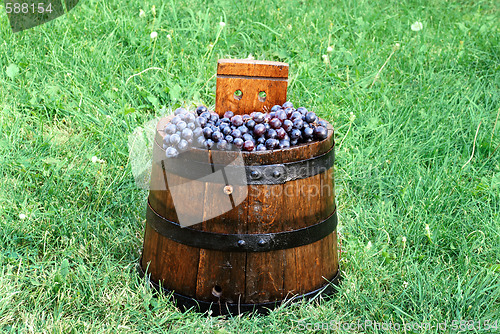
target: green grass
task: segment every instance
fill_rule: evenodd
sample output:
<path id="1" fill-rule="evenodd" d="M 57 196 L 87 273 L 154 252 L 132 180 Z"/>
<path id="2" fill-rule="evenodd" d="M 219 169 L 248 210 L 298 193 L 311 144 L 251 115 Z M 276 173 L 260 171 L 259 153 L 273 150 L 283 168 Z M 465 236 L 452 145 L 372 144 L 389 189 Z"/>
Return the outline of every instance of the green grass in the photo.
<path id="1" fill-rule="evenodd" d="M 449 333 L 453 320 L 497 320 L 500 328 L 500 122 L 500 52 L 499 3 L 492 1 L 383 1 L 282 1 L 147 1 L 141 2 L 84 0 L 70 13 L 47 24 L 12 35 L 5 12 L 0 10 L 0 325 L 0 332 L 123 332 L 276 333 L 299 332 L 303 323 L 373 321 L 403 323 L 447 323 Z M 335 125 L 337 146 L 336 186 L 342 248 L 341 267 L 345 278 L 337 296 L 319 303 L 301 303 L 277 310 L 266 317 L 256 316 L 221 319 L 176 311 L 168 297 L 153 298 L 151 290 L 138 278 L 133 268 L 140 255 L 147 192 L 136 188 L 128 159 L 127 137 L 138 126 L 160 115 L 159 108 L 196 103 L 214 104 L 216 61 L 223 57 L 246 58 L 250 53 L 257 59 L 285 61 L 290 64 L 289 100 L 314 110 Z M 417 20 L 423 23 L 422 31 L 412 31 L 409 26 Z M 160 67 L 132 78 L 128 77 L 150 67 Z M 155 42 L 149 37 L 152 31 L 159 32 Z M 91 163 L 92 155 L 106 163 Z M 6 71 L 13 63 L 19 71 Z M 138 17 L 141 7 L 147 16 Z"/>

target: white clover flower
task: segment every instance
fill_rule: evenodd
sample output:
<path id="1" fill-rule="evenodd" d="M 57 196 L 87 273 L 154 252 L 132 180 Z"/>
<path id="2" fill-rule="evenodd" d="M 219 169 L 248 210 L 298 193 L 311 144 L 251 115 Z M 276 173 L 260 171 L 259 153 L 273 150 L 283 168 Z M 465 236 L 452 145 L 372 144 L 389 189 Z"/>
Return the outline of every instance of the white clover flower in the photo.
<path id="1" fill-rule="evenodd" d="M 404 281 L 403 283 L 403 287 L 406 288 L 408 287 L 408 282 Z"/>
<path id="2" fill-rule="evenodd" d="M 91 159 L 92 163 L 105 163 L 105 160 L 99 159 L 98 157 L 94 156 Z"/>
<path id="3" fill-rule="evenodd" d="M 141 17 L 141 18 L 146 16 L 146 14 L 144 10 L 142 9 L 140 9 L 139 13 L 139 17 Z"/>
<path id="4" fill-rule="evenodd" d="M 26 219 L 27 216 L 25 214 L 21 213 L 20 215 L 19 213 L 19 218 L 22 220 Z"/>
<path id="5" fill-rule="evenodd" d="M 247 59 L 254 60 L 255 60 L 255 57 L 250 53 L 247 58 Z"/>
<path id="6" fill-rule="evenodd" d="M 223 28 L 226 26 L 226 23 L 221 21 L 222 22 L 219 22 L 220 27 Z"/>
<path id="7" fill-rule="evenodd" d="M 210 49 L 212 49 L 214 46 L 211 42 L 208 47 Z"/>
<path id="8" fill-rule="evenodd" d="M 170 42 L 172 38 L 170 34 L 167 34 L 166 38 L 167 38 Z"/>
<path id="9" fill-rule="evenodd" d="M 333 51 L 333 47 L 332 46 L 328 46 L 327 49 L 327 53 L 331 53 Z"/>
<path id="10" fill-rule="evenodd" d="M 371 241 L 369 241 L 366 246 L 366 250 L 367 248 L 368 250 L 372 248 L 372 244 Z"/>
<path id="11" fill-rule="evenodd" d="M 421 22 L 417 21 L 415 21 L 411 26 L 411 30 L 414 31 L 419 31 L 423 29 L 423 24 Z"/>
<path id="12" fill-rule="evenodd" d="M 155 31 L 152 31 L 150 35 L 151 39 L 156 39 L 158 35 L 159 34 Z"/>

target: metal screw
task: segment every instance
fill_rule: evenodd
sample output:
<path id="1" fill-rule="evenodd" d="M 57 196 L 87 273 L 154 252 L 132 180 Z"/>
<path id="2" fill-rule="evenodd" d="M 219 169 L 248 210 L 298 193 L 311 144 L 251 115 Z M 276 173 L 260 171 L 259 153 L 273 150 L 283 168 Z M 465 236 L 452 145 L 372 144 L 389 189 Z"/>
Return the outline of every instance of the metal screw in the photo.
<path id="1" fill-rule="evenodd" d="M 281 176 L 281 172 L 279 170 L 275 170 L 273 173 L 273 175 L 275 178 L 279 178 Z"/>
<path id="2" fill-rule="evenodd" d="M 258 242 L 258 244 L 261 248 L 262 247 L 266 245 L 266 241 L 264 239 L 260 239 Z"/>
<path id="3" fill-rule="evenodd" d="M 227 195 L 229 195 L 233 193 L 233 187 L 230 185 L 226 185 L 223 189 L 224 193 Z"/>
<path id="4" fill-rule="evenodd" d="M 239 240 L 238 242 L 238 246 L 240 247 L 244 247 L 246 244 L 247 243 L 243 240 Z"/>
<path id="5" fill-rule="evenodd" d="M 251 178 L 253 179 L 257 179 L 261 178 L 261 173 L 259 171 L 255 170 L 253 170 L 250 174 Z"/>

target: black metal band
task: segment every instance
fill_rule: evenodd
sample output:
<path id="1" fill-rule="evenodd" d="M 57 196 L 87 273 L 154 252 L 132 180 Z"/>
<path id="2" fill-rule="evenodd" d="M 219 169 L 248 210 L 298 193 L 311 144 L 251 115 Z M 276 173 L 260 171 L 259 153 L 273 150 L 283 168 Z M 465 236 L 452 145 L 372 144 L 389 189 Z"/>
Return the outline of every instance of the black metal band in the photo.
<path id="1" fill-rule="evenodd" d="M 196 230 L 188 227 L 184 227 L 161 216 L 152 209 L 148 201 L 147 214 L 147 221 L 154 229 L 158 233 L 176 242 L 186 245 L 198 248 L 208 249 L 231 252 L 265 252 L 285 249 L 294 248 L 312 243 L 322 239 L 330 234 L 336 229 L 338 221 L 337 220 L 336 210 L 326 219 L 314 225 L 295 230 L 275 233 L 257 234 L 227 234 L 208 232 L 200 230 Z"/>
<path id="2" fill-rule="evenodd" d="M 227 174 L 234 175 L 231 179 L 230 183 L 237 185 L 283 184 L 289 181 L 307 178 L 327 171 L 333 166 L 335 158 L 335 147 L 333 144 L 329 151 L 321 155 L 308 159 L 289 163 L 265 165 L 236 165 L 232 164 L 228 165 L 196 161 L 187 157 L 185 159 L 182 154 L 175 158 L 167 158 L 158 160 L 164 169 L 170 173 L 192 180 L 196 180 L 215 172 L 224 169 Z M 239 170 L 244 169 L 244 173 Z M 155 155 L 161 155 L 161 152 Z"/>
<path id="3" fill-rule="evenodd" d="M 336 274 L 328 284 L 320 288 L 301 295 L 292 296 L 288 299 L 272 302 L 253 304 L 239 304 L 223 302 L 210 302 L 198 300 L 194 298 L 182 295 L 168 289 L 151 280 L 144 271 L 141 265 L 142 261 L 142 256 L 136 266 L 138 273 L 141 278 L 147 277 L 148 281 L 157 292 L 161 291 L 166 294 L 172 294 L 176 306 L 181 308 L 185 311 L 193 309 L 199 312 L 213 311 L 209 314 L 215 316 L 231 314 L 236 315 L 248 312 L 256 312 L 260 314 L 267 314 L 272 310 L 281 305 L 299 301 L 303 299 L 311 300 L 321 296 L 329 296 L 336 292 L 340 283 L 342 278 L 339 269 Z"/>

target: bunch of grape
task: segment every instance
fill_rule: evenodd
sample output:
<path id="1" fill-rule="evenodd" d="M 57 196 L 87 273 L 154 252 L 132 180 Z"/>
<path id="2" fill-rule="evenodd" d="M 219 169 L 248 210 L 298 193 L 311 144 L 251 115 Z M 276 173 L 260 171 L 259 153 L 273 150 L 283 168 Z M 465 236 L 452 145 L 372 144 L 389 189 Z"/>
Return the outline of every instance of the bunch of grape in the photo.
<path id="1" fill-rule="evenodd" d="M 210 111 L 204 106 L 199 106 L 196 110 L 196 116 L 181 108 L 177 109 L 172 120 L 165 128 L 164 147 L 166 151 L 167 157 L 173 157 L 185 150 L 191 145 L 202 148 L 224 150 L 263 151 L 281 149 L 316 140 L 323 140 L 327 138 L 327 123 L 319 119 L 314 112 L 309 112 L 305 107 L 294 108 L 292 102 L 285 102 L 282 106 L 278 105 L 273 106 L 269 113 L 254 112 L 249 115 L 236 115 L 231 111 L 227 111 L 221 119 L 215 112 Z"/>

